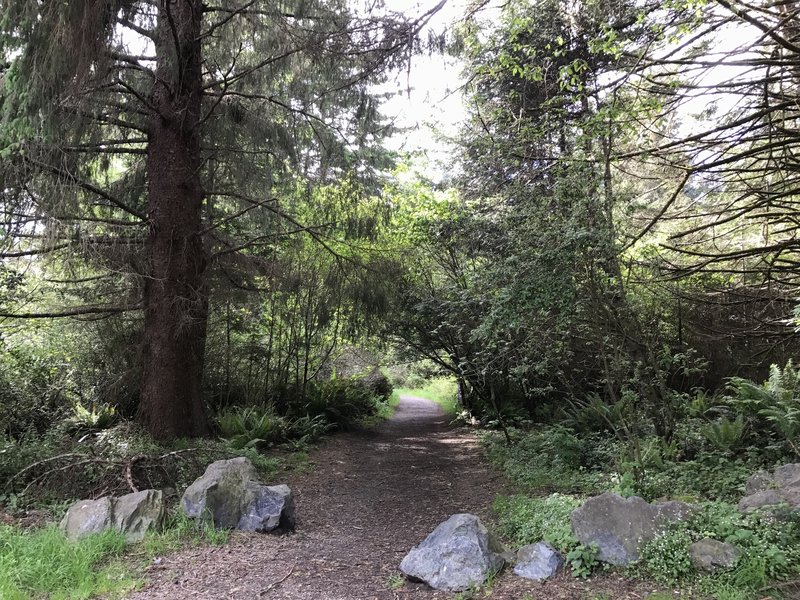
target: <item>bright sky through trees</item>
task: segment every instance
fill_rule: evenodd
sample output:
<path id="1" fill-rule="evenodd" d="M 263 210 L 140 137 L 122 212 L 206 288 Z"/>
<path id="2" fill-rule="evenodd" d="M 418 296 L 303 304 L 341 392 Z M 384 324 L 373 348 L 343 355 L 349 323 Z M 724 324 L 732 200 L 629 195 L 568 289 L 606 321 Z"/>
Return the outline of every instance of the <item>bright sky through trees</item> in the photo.
<path id="1" fill-rule="evenodd" d="M 384 112 L 402 131 L 389 140 L 392 149 L 409 152 L 423 151 L 432 164 L 448 156 L 447 143 L 441 136 L 448 137 L 455 135 L 459 124 L 465 117 L 461 88 L 463 84 L 463 66 L 460 60 L 449 56 L 421 54 L 413 57 L 409 70 L 394 73 L 386 84 L 380 88 L 381 92 L 396 94 L 385 103 Z M 468 4 L 467 0 L 450 0 L 435 14 L 422 34 L 423 38 L 430 32 L 437 34 L 450 31 L 464 15 Z M 438 3 L 434 0 L 388 0 L 387 9 L 413 16 L 425 13 Z M 441 175 L 441 171 L 434 168 L 431 176 Z"/>

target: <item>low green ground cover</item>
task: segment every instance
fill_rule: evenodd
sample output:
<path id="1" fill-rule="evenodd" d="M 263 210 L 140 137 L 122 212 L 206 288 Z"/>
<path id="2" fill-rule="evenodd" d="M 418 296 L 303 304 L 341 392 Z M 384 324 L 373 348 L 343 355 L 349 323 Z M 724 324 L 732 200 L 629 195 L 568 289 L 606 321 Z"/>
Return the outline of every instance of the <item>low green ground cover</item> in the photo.
<path id="1" fill-rule="evenodd" d="M 37 530 L 22 530 L 9 526 L 0 526 L 0 598 L 7 600 L 28 600 L 32 598 L 47 598 L 51 600 L 75 600 L 89 598 L 99 594 L 112 595 L 133 589 L 136 584 L 136 578 L 120 559 L 124 551 L 124 539 L 121 535 L 111 531 L 85 538 L 76 543 L 69 542 L 55 526 Z"/>
<path id="2" fill-rule="evenodd" d="M 573 404 L 547 422 L 526 428 L 509 428 L 509 435 L 491 430 L 480 435 L 488 457 L 516 483 L 521 494 L 499 497 L 494 506 L 501 534 L 518 546 L 544 539 L 566 554 L 575 574 L 585 574 L 598 566 L 589 549 L 581 547 L 571 533 L 569 513 L 587 497 L 612 490 L 624 496 L 638 495 L 649 501 L 675 499 L 695 503 L 699 509 L 691 520 L 674 525 L 645 547 L 640 561 L 626 571 L 630 574 L 717 600 L 747 600 L 796 597 L 800 590 L 800 511 L 778 506 L 743 515 L 736 505 L 745 494 L 745 483 L 750 475 L 798 461 L 798 441 L 800 437 L 800 374 L 790 361 L 783 369 L 773 366 L 768 380 L 761 385 L 734 377 L 725 393 L 712 397 L 702 393 L 674 397 L 676 418 L 670 437 L 657 436 L 645 412 L 631 404 L 610 406 L 595 398 Z M 742 553 L 736 567 L 711 574 L 698 572 L 689 560 L 689 544 L 706 537 L 736 545 Z"/>
<path id="3" fill-rule="evenodd" d="M 570 514 L 586 497 L 610 490 L 626 496 L 639 495 L 648 500 L 671 498 L 696 502 L 700 509 L 693 519 L 672 527 L 645 547 L 641 561 L 626 571 L 631 576 L 654 580 L 663 585 L 680 588 L 688 593 L 720 600 L 746 600 L 792 597 L 786 583 L 800 577 L 800 513 L 789 509 L 743 515 L 735 504 L 744 494 L 744 480 L 763 465 L 756 460 L 726 460 L 724 455 L 708 450 L 691 459 L 681 460 L 651 457 L 646 468 L 635 478 L 625 444 L 613 438 L 595 434 L 582 435 L 560 424 L 525 432 L 513 430 L 514 445 L 508 446 L 500 433 L 493 432 L 482 435 L 483 443 L 491 460 L 505 471 L 524 493 L 498 497 L 494 505 L 500 534 L 517 546 L 544 540 L 563 552 L 575 576 L 587 575 L 602 566 L 595 560 L 591 548 L 582 547 L 571 532 Z M 698 572 L 689 559 L 688 548 L 691 543 L 706 537 L 735 544 L 743 553 L 735 568 L 710 575 Z"/>
<path id="4" fill-rule="evenodd" d="M 7 600 L 47 599 L 52 600 L 80 600 L 94 597 L 117 598 L 134 589 L 142 582 L 142 569 L 159 557 L 182 548 L 203 544 L 222 545 L 228 540 L 229 531 L 216 528 L 208 522 L 188 519 L 181 511 L 174 509 L 167 519 L 161 531 L 148 533 L 142 542 L 126 546 L 123 535 L 110 530 L 99 534 L 91 535 L 74 542 L 68 541 L 58 527 L 52 524 L 45 527 L 24 529 L 7 525 L 0 526 L 0 598 Z"/>

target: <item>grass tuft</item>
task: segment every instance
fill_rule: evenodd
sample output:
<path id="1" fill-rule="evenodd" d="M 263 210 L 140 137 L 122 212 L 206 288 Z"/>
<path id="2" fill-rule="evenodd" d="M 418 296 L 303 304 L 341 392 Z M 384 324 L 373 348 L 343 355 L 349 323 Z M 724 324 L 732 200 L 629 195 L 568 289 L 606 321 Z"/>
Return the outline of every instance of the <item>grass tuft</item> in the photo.
<path id="1" fill-rule="evenodd" d="M 137 582 L 116 558 L 122 555 L 125 545 L 124 536 L 112 531 L 84 538 L 75 543 L 69 542 L 56 526 L 26 531 L 3 525 L 0 529 L 0 598 L 7 600 L 27 600 L 31 598 L 47 598 L 51 600 L 76 600 L 87 599 L 100 594 L 115 597 L 134 588 Z"/>

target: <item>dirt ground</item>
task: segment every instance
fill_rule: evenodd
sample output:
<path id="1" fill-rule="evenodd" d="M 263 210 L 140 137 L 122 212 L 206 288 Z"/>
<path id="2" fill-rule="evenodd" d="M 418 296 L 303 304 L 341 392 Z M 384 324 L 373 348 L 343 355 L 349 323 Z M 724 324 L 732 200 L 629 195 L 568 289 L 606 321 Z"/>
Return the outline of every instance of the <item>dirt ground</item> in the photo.
<path id="1" fill-rule="evenodd" d="M 163 558 L 158 566 L 151 568 L 144 588 L 129 596 L 129 600 L 162 599 L 255 599 L 318 600 L 452 598 L 453 594 L 437 592 L 422 584 L 406 582 L 399 589 L 398 566 L 404 555 L 440 523 L 454 513 L 469 512 L 479 515 L 491 528 L 491 502 L 506 486 L 503 478 L 486 463 L 471 431 L 451 428 L 436 404 L 419 398 L 403 397 L 394 416 L 375 430 L 337 435 L 312 454 L 313 472 L 290 476 L 287 482 L 296 494 L 297 532 L 284 536 L 235 533 L 225 546 L 196 548 Z M 612 576 L 597 577 L 582 582 L 563 574 L 544 585 L 521 579 L 506 569 L 492 584 L 476 593 L 474 598 L 510 599 L 600 600 L 645 598 L 653 587 Z"/>

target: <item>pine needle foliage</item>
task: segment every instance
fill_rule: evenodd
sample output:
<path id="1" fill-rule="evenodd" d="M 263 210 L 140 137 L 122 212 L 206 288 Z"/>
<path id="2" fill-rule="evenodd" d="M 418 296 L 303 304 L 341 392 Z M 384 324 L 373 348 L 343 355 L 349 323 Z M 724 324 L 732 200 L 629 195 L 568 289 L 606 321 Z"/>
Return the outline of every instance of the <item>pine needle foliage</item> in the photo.
<path id="1" fill-rule="evenodd" d="M 379 143 L 393 129 L 384 121 L 373 86 L 410 57 L 422 26 L 437 8 L 412 21 L 394 12 L 363 14 L 342 0 L 298 2 L 237 1 L 207 4 L 199 1 L 93 0 L 43 2 L 8 0 L 0 18 L 0 157 L 0 213 L 7 226 L 0 236 L 0 255 L 22 271 L 32 262 L 48 277 L 46 293 L 8 309 L 5 315 L 32 318 L 94 316 L 128 320 L 130 329 L 142 328 L 139 374 L 143 383 L 140 416 L 158 436 L 197 435 L 208 431 L 201 391 L 210 305 L 228 291 L 289 290 L 289 297 L 325 297 L 330 281 L 341 299 L 346 292 L 357 306 L 340 313 L 357 314 L 380 300 L 354 271 L 333 276 L 307 268 L 310 245 L 331 256 L 331 272 L 345 264 L 366 267 L 353 243 L 372 237 L 382 221 L 381 210 L 372 211 L 376 181 L 392 159 Z M 298 369 L 295 385 L 302 389 L 318 365 Z M 312 291 L 296 287 L 292 280 L 319 282 Z M 191 419 L 165 418 L 175 406 Z M 164 382 L 192 379 L 167 393 Z M 329 312 L 318 319 L 336 322 L 334 337 L 343 329 Z M 155 374 L 174 371 L 153 385 Z M 311 354 L 305 342 L 303 360 L 309 364 Z"/>

